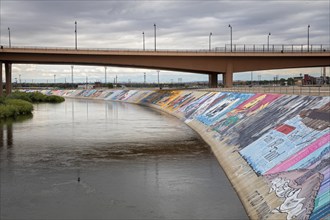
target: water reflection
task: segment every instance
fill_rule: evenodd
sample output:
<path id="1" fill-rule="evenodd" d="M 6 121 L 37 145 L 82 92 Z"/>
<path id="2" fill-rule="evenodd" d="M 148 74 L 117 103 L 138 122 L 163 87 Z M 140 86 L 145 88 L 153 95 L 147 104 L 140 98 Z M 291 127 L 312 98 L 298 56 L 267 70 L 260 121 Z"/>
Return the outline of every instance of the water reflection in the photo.
<path id="1" fill-rule="evenodd" d="M 32 119 L 33 115 L 31 114 L 28 115 L 20 116 L 14 119 L 12 119 L 0 120 L 0 147 L 8 146 L 6 147 L 9 148 L 13 146 L 13 124 L 16 123 L 21 123 L 27 120 Z M 3 134 L 5 133 L 6 135 Z"/>
<path id="2" fill-rule="evenodd" d="M 3 135 L 4 132 L 4 128 L 3 130 L 4 125 L 2 124 L 0 124 L 0 147 L 3 147 L 4 145 L 4 133 Z"/>
<path id="3" fill-rule="evenodd" d="M 9 219 L 86 219 L 199 219 L 223 217 L 241 219 L 246 217 L 244 210 L 209 149 L 190 128 L 177 119 L 144 107 L 122 103 L 66 99 L 65 103 L 57 105 L 44 104 L 36 106 L 33 119 L 17 123 L 0 123 L 0 134 L 2 146 L 0 150 L 1 164 L 1 196 L 0 201 L 1 209 L 0 218 Z M 224 203 L 233 209 L 222 209 Z"/>

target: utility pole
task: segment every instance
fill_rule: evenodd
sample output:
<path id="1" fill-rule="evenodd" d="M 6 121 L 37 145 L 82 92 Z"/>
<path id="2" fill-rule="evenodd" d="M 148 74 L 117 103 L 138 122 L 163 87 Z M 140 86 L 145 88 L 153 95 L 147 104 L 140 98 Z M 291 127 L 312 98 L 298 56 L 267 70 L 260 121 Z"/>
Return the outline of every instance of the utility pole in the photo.
<path id="1" fill-rule="evenodd" d="M 105 65 L 104 69 L 105 67 L 105 85 L 107 82 L 107 67 Z"/>
<path id="2" fill-rule="evenodd" d="M 11 48 L 11 35 L 10 28 L 8 26 L 8 30 L 9 44 L 9 48 Z"/>
<path id="3" fill-rule="evenodd" d="M 159 72 L 161 71 L 157 70 L 158 74 L 158 87 L 161 88 L 160 85 Z"/>
<path id="4" fill-rule="evenodd" d="M 73 82 L 74 84 L 73 79 L 73 70 L 74 66 L 72 64 L 71 66 L 71 80 L 72 86 L 73 88 Z"/>
<path id="5" fill-rule="evenodd" d="M 156 51 L 156 24 L 154 24 L 154 51 Z"/>
<path id="6" fill-rule="evenodd" d="M 75 21 L 75 48 L 77 51 L 77 21 Z"/>
<path id="7" fill-rule="evenodd" d="M 145 36 L 144 32 L 142 32 L 143 38 L 143 51 L 145 51 Z"/>

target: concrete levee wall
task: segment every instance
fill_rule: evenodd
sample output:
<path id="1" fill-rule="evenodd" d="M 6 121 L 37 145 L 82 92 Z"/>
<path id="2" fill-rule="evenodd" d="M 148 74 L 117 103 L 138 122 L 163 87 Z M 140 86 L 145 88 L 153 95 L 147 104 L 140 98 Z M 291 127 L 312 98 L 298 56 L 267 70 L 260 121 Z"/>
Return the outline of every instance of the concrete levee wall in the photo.
<path id="1" fill-rule="evenodd" d="M 226 92 L 194 91 L 186 90 L 182 91 L 122 90 L 59 90 L 55 91 L 45 90 L 42 93 L 59 95 L 65 97 L 80 97 L 127 102 L 150 106 L 169 113 L 181 119 L 201 135 L 204 140 L 209 144 L 218 160 L 239 196 L 248 214 L 251 219 L 330 219 L 330 168 L 329 164 L 330 148 L 330 97 L 300 96 L 273 94 L 250 94 Z"/>

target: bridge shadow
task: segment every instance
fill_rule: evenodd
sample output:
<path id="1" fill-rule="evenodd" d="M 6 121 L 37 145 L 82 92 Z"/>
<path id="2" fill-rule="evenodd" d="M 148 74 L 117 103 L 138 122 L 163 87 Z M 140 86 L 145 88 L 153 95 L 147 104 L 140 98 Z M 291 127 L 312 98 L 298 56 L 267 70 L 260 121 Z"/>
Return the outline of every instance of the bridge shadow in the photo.
<path id="1" fill-rule="evenodd" d="M 13 134 L 13 126 L 15 123 L 19 123 L 30 119 L 34 116 L 32 114 L 30 115 L 26 115 L 17 117 L 16 119 L 12 119 L 0 120 L 0 149 L 7 147 L 7 149 L 13 147 L 13 139 L 14 141 Z"/>

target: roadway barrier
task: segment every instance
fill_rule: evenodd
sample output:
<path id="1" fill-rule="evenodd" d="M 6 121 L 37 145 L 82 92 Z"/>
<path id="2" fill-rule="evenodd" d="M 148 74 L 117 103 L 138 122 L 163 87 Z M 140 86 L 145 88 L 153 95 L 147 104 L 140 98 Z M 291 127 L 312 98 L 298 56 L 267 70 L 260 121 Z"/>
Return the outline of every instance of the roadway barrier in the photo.
<path id="1" fill-rule="evenodd" d="M 330 97 L 251 93 L 219 92 L 214 91 L 166 90 L 61 90 L 44 90 L 43 93 L 60 95 L 66 97 L 92 98 L 133 103 L 150 106 L 169 113 L 181 119 L 201 135 L 210 146 L 241 200 L 248 214 L 251 219 L 328 219 L 330 215 L 330 171 L 329 167 L 330 145 Z"/>

